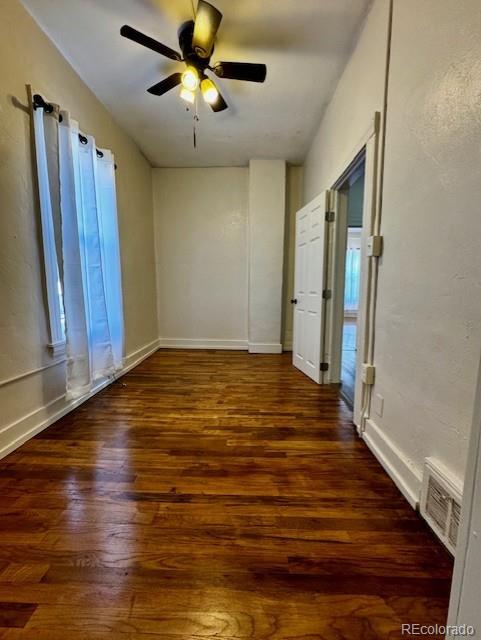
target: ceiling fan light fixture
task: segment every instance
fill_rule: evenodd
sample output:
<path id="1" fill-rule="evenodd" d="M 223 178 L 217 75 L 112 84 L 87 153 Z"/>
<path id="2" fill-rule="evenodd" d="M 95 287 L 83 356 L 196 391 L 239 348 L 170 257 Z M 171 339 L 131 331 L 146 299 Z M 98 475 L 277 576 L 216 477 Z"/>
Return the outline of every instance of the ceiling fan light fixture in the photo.
<path id="1" fill-rule="evenodd" d="M 185 63 L 184 71 L 175 71 L 146 90 L 152 95 L 162 96 L 176 87 L 180 87 L 180 97 L 190 104 L 196 104 L 198 89 L 202 94 L 204 102 L 216 113 L 226 110 L 229 106 L 216 85 L 215 76 L 227 79 L 261 83 L 266 79 L 266 64 L 222 61 L 211 64 L 211 60 L 219 27 L 223 18 L 222 13 L 206 0 L 197 0 L 197 9 L 194 13 L 194 18 L 181 24 L 178 33 L 178 42 L 181 53 L 128 25 L 122 25 L 120 32 L 121 36 L 173 61 Z M 208 78 L 206 71 L 211 71 Z M 192 6 L 195 0 L 191 0 Z M 196 112 L 194 118 L 198 117 Z"/>
<path id="2" fill-rule="evenodd" d="M 201 83 L 201 91 L 205 102 L 211 105 L 216 103 L 219 97 L 219 93 L 213 82 L 209 78 L 205 78 Z"/>
<path id="3" fill-rule="evenodd" d="M 198 72 L 196 68 L 192 66 L 188 66 L 182 75 L 182 84 L 185 89 L 192 92 L 198 88 L 199 84 L 199 76 Z"/>
<path id="4" fill-rule="evenodd" d="M 180 97 L 187 102 L 191 104 L 195 103 L 195 92 L 185 88 L 186 87 L 182 87 L 180 93 Z"/>

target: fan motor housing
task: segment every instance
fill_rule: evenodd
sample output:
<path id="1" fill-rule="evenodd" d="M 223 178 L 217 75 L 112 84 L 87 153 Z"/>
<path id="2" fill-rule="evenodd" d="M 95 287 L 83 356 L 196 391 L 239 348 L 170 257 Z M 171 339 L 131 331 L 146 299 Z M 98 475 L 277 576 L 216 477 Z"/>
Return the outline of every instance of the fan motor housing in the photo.
<path id="1" fill-rule="evenodd" d="M 202 72 L 209 67 L 210 55 L 208 58 L 202 57 L 196 52 L 192 45 L 194 29 L 194 21 L 191 20 L 183 23 L 179 29 L 178 34 L 179 45 L 184 59 L 187 64 L 193 66 L 201 72 Z M 213 53 L 213 48 L 211 54 Z"/>

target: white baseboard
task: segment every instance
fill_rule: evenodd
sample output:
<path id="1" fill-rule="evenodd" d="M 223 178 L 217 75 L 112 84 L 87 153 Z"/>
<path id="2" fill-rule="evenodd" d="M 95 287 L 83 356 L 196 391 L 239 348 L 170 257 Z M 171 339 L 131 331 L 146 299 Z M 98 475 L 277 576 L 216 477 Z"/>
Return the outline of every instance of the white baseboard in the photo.
<path id="1" fill-rule="evenodd" d="M 225 350 L 247 350 L 251 353 L 264 353 L 275 354 L 282 353 L 283 348 L 280 343 L 251 343 L 245 340 L 198 339 L 171 338 L 159 338 L 159 348 L 184 349 L 202 349 Z"/>
<path id="2" fill-rule="evenodd" d="M 131 353 L 127 355 L 124 362 L 124 366 L 120 376 L 125 374 L 159 349 L 159 338 Z"/>
<path id="3" fill-rule="evenodd" d="M 282 353 L 282 344 L 278 343 L 256 343 L 248 342 L 248 349 L 249 353 L 266 354 L 278 354 Z"/>
<path id="4" fill-rule="evenodd" d="M 362 438 L 414 510 L 418 507 L 420 499 L 422 483 L 422 477 L 421 473 L 415 466 L 396 446 L 370 418 L 366 422 L 365 430 L 362 434 Z"/>
<path id="5" fill-rule="evenodd" d="M 246 340 L 231 340 L 209 339 L 194 339 L 172 338 L 159 338 L 159 348 L 186 349 L 203 349 L 226 350 L 247 350 L 248 345 Z"/>
<path id="6" fill-rule="evenodd" d="M 4 457 L 19 447 L 31 438 L 45 429 L 71 411 L 96 394 L 114 381 L 114 379 L 108 378 L 97 382 L 91 391 L 80 398 L 67 402 L 64 394 L 54 399 L 45 405 L 26 415 L 14 422 L 0 429 L 0 459 Z M 158 339 L 127 356 L 123 370 L 115 376 L 116 380 L 158 350 Z"/>

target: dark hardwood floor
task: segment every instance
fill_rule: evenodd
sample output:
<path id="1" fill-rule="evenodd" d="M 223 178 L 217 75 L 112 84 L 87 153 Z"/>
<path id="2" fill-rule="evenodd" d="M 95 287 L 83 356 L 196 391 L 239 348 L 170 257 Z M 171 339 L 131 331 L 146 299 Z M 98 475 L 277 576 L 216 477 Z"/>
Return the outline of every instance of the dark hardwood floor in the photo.
<path id="1" fill-rule="evenodd" d="M 159 351 L 133 371 L 0 462 L 0 639 L 54 640 L 132 640 L 218 638 L 364 640 L 401 638 L 401 622 L 445 623 L 452 565 L 451 558 L 405 501 L 353 430 L 350 413 L 334 388 L 320 388 L 291 366 L 290 356 L 250 355 L 235 352 Z"/>

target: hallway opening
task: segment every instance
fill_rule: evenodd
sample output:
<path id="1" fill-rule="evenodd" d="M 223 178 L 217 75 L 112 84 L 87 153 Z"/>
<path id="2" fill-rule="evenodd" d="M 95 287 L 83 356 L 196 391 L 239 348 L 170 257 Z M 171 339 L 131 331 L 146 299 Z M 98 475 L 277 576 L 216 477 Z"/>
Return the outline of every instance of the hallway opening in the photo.
<path id="1" fill-rule="evenodd" d="M 361 239 L 363 223 L 363 212 L 365 169 L 365 160 L 355 166 L 338 190 L 346 199 L 346 215 L 347 227 L 343 235 L 342 240 L 345 250 L 344 273 L 344 297 L 342 323 L 341 374 L 341 394 L 351 408 L 354 404 L 355 386 L 356 385 L 358 322 L 361 275 Z"/>

